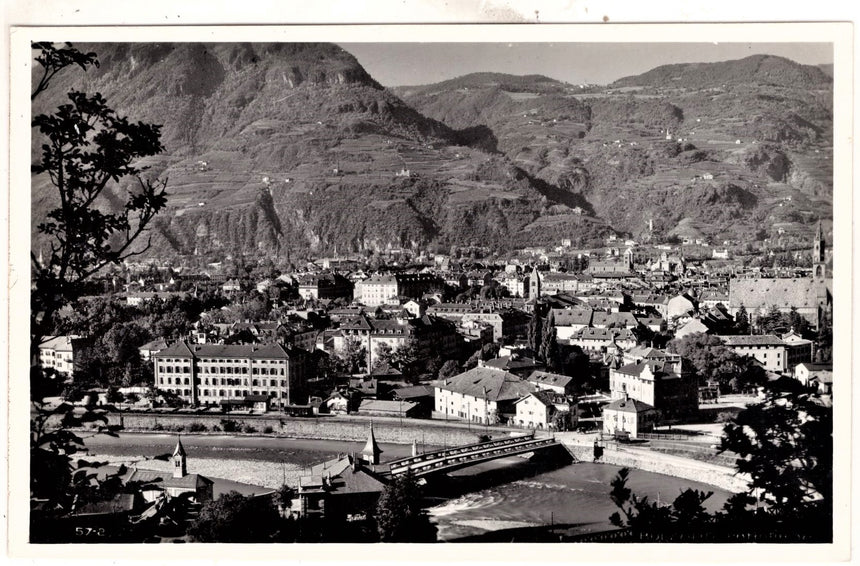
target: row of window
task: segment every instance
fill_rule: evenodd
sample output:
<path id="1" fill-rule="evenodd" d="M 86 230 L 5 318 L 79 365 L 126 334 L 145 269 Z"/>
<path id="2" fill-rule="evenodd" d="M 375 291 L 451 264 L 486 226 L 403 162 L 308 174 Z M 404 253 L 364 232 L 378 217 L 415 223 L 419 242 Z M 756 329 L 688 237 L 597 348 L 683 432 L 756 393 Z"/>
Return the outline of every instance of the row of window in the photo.
<path id="1" fill-rule="evenodd" d="M 214 367 L 204 366 L 199 369 L 199 373 L 206 374 L 248 374 L 248 367 L 244 366 L 222 366 Z M 285 375 L 285 370 L 283 367 L 279 368 L 261 368 L 253 367 L 251 373 L 254 375 Z M 189 366 L 163 366 L 159 365 L 157 369 L 161 373 L 182 373 L 187 374 L 191 372 Z"/>
<path id="2" fill-rule="evenodd" d="M 235 386 L 248 385 L 248 379 L 243 380 L 228 378 L 219 379 L 211 379 L 211 385 L 224 385 Z M 159 377 L 159 385 L 189 385 L 189 378 L 185 378 Z M 272 379 L 268 381 L 268 387 L 286 387 L 286 380 L 276 380 Z M 254 379 L 251 383 L 252 386 L 260 386 L 267 387 L 266 380 L 258 380 Z M 210 385 L 210 380 L 207 378 L 203 380 L 203 385 Z"/>
<path id="3" fill-rule="evenodd" d="M 250 359 L 223 359 L 217 358 L 213 359 L 207 358 L 201 358 L 196 361 L 199 363 L 231 363 L 235 364 L 242 363 L 248 363 Z M 159 361 L 170 363 L 183 363 L 187 364 L 191 362 L 191 359 L 187 358 L 159 358 Z M 270 360 L 267 359 L 263 360 L 254 360 L 254 363 L 271 364 L 281 364 L 285 363 L 285 360 Z"/>
<path id="4" fill-rule="evenodd" d="M 250 395 L 266 395 L 268 392 L 255 390 L 215 390 L 203 389 L 200 396 L 205 397 L 233 398 L 246 397 Z M 187 397 L 191 396 L 191 389 L 167 388 L 168 392 Z M 277 392 L 277 396 L 281 398 L 281 392 Z"/>

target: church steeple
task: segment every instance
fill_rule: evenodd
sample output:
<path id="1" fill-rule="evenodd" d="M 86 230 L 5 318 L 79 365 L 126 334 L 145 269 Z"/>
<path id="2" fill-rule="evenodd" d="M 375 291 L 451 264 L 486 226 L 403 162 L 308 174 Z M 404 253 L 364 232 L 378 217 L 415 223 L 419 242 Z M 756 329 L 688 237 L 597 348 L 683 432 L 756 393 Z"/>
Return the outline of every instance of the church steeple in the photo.
<path id="1" fill-rule="evenodd" d="M 376 441 L 371 422 L 368 439 L 362 451 L 362 456 L 364 456 L 370 464 L 374 465 L 379 464 L 379 458 L 382 451 Z"/>
<path id="2" fill-rule="evenodd" d="M 179 437 L 177 439 L 177 443 L 172 456 L 172 460 L 174 465 L 173 470 L 173 478 L 181 478 L 187 475 L 186 453 Z"/>
<path id="3" fill-rule="evenodd" d="M 822 226 L 821 219 L 819 218 L 813 244 L 812 264 L 813 270 L 813 279 L 819 282 L 823 282 L 826 277 L 825 254 L 825 244 Z"/>
<path id="4" fill-rule="evenodd" d="M 539 299 L 541 296 L 541 277 L 539 271 L 535 265 L 529 277 L 529 295 L 530 299 L 535 300 Z"/>

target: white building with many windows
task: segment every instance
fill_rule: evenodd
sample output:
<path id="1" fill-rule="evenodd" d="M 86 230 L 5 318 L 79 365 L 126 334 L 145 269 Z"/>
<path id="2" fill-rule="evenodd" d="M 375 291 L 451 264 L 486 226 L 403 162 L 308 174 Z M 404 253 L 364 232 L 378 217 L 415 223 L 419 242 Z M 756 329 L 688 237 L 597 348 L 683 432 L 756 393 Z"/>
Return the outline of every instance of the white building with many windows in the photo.
<path id="1" fill-rule="evenodd" d="M 183 340 L 153 355 L 155 382 L 156 387 L 176 394 L 189 403 L 196 405 L 216 405 L 224 401 L 236 401 L 251 397 L 265 396 L 269 398 L 269 406 L 279 408 L 305 401 L 304 388 L 307 378 L 308 354 L 297 348 L 286 349 L 279 344 L 255 345 L 189 344 Z"/>
<path id="2" fill-rule="evenodd" d="M 43 369 L 53 369 L 58 373 L 68 376 L 72 376 L 74 372 L 74 340 L 78 338 L 77 336 L 56 336 L 48 337 L 39 347 L 39 354 L 40 364 Z"/>

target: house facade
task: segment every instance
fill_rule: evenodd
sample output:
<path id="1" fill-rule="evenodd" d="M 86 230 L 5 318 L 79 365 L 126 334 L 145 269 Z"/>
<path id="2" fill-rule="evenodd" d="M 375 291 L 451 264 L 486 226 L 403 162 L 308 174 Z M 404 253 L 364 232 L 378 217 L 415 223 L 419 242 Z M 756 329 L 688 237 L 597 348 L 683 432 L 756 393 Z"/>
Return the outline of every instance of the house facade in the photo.
<path id="1" fill-rule="evenodd" d="M 507 418 L 513 418 L 516 414 L 515 402 L 535 390 L 533 385 L 508 372 L 489 368 L 475 368 L 461 374 L 434 383 L 434 391 L 435 411 L 442 414 L 446 418 L 458 419 L 491 424 Z"/>
<path id="2" fill-rule="evenodd" d="M 741 335 L 737 336 L 719 336 L 725 345 L 739 355 L 753 357 L 763 365 L 766 370 L 779 373 L 793 370 L 797 364 L 811 361 L 811 349 L 808 343 L 801 342 L 789 343 L 774 335 Z"/>
<path id="3" fill-rule="evenodd" d="M 304 402 L 304 387 L 309 375 L 309 355 L 302 350 L 293 348 L 287 349 L 278 344 L 262 345 L 249 344 L 243 345 L 189 344 L 183 340 L 153 355 L 156 387 L 174 393 L 192 405 L 218 405 L 225 401 L 243 400 L 249 396 L 266 396 L 270 399 L 269 406 L 282 409 L 292 404 Z"/>
<path id="4" fill-rule="evenodd" d="M 634 399 L 622 398 L 610 403 L 603 408 L 603 434 L 611 436 L 622 435 L 635 439 L 639 437 L 641 433 L 652 431 L 657 422 L 659 417 L 658 411 L 651 405 Z"/>

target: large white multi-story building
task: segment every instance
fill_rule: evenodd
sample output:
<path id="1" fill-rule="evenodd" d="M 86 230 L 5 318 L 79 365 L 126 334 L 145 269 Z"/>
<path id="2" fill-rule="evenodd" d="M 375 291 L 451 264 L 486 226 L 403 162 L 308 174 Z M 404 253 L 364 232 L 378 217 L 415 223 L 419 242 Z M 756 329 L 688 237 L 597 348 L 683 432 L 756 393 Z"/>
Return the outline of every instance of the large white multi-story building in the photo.
<path id="1" fill-rule="evenodd" d="M 43 369 L 53 369 L 58 373 L 68 376 L 72 376 L 74 372 L 74 341 L 79 337 L 75 336 L 56 336 L 54 337 L 48 337 L 43 343 L 39 345 L 39 354 L 40 364 Z"/>
<path id="2" fill-rule="evenodd" d="M 153 355 L 155 382 L 156 387 L 176 394 L 189 403 L 197 405 L 215 405 L 222 401 L 241 400 L 247 397 L 268 396 L 269 406 L 279 408 L 305 401 L 304 385 L 307 379 L 308 354 L 299 348 L 286 349 L 279 344 L 259 345 L 251 344 L 243 345 L 193 344 L 181 341 Z"/>
<path id="3" fill-rule="evenodd" d="M 737 336 L 720 336 L 727 347 L 731 349 L 737 354 L 743 356 L 751 356 L 761 363 L 767 371 L 780 372 L 792 371 L 798 364 L 811 361 L 811 342 L 807 340 L 800 340 L 788 342 L 775 335 L 739 335 Z"/>
<path id="4" fill-rule="evenodd" d="M 402 296 L 414 298 L 420 298 L 423 293 L 436 286 L 441 286 L 441 280 L 436 275 L 429 273 L 404 273 L 392 275 L 375 275 L 356 284 L 355 291 L 355 298 L 359 303 L 372 307 L 393 303 L 397 303 L 397 299 Z"/>

